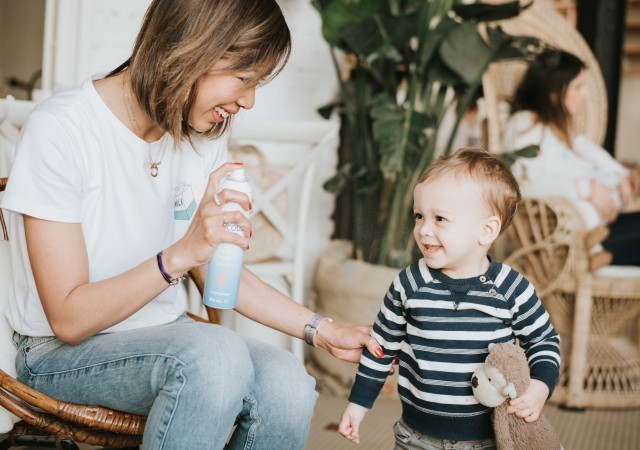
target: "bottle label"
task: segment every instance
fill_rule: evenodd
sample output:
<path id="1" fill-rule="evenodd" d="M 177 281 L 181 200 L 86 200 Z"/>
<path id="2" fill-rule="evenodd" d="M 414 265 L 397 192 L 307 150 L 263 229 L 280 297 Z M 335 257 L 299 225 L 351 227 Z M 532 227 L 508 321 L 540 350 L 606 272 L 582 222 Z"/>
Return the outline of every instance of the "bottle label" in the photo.
<path id="1" fill-rule="evenodd" d="M 239 247 L 233 244 L 223 242 L 218 245 L 212 259 L 209 264 L 203 301 L 205 305 L 220 308 L 234 308 L 237 303 L 237 297 L 243 264 L 242 260 L 244 251 Z M 222 184 L 224 188 L 246 193 L 251 202 L 251 190 L 242 168 L 233 172 L 238 176 L 234 178 L 231 174 L 227 176 Z M 244 210 L 240 205 L 234 202 L 227 202 L 222 207 L 224 211 L 240 211 L 245 217 L 249 217 L 249 212 Z M 225 230 L 244 236 L 243 227 L 235 223 L 224 223 Z"/>
<path id="2" fill-rule="evenodd" d="M 221 243 L 218 246 L 214 255 L 215 264 L 210 265 L 207 277 L 204 296 L 203 300 L 205 305 L 222 309 L 233 308 L 236 306 L 238 289 L 242 270 L 242 262 L 243 250 L 233 244 Z"/>
<path id="3" fill-rule="evenodd" d="M 224 222 L 224 228 L 228 231 L 235 233 L 242 236 L 244 235 L 243 227 L 240 226 L 234 223 L 228 223 Z"/>

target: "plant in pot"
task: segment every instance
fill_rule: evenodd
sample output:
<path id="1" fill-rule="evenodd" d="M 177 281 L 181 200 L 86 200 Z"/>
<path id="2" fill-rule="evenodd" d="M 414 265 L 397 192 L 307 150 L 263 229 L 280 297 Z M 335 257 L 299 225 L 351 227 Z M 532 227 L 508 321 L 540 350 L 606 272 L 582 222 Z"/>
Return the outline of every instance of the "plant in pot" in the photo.
<path id="1" fill-rule="evenodd" d="M 328 255 L 319 262 L 314 283 L 319 296 L 318 308 L 329 315 L 341 317 L 346 322 L 371 322 L 397 269 L 406 266 L 417 256 L 411 233 L 413 227 L 412 206 L 413 188 L 422 173 L 438 155 L 450 153 L 460 122 L 481 94 L 481 79 L 490 64 L 500 60 L 525 57 L 540 50 L 540 44 L 536 39 L 509 35 L 490 23 L 516 16 L 533 2 L 510 1 L 499 3 L 470 2 L 458 0 L 312 0 L 321 16 L 323 36 L 331 47 L 340 90 L 338 101 L 322 109 L 321 113 L 327 116 L 337 107 L 342 117 L 342 136 L 338 174 L 325 183 L 325 189 L 341 195 L 338 205 L 346 205 L 337 215 L 336 237 L 349 240 L 349 247 L 340 246 L 339 255 Z M 445 128 L 441 126 L 446 115 L 454 115 L 453 125 Z M 353 293 L 353 287 L 366 289 L 364 293 Z M 521 150 L 522 155 L 532 154 L 532 148 Z"/>

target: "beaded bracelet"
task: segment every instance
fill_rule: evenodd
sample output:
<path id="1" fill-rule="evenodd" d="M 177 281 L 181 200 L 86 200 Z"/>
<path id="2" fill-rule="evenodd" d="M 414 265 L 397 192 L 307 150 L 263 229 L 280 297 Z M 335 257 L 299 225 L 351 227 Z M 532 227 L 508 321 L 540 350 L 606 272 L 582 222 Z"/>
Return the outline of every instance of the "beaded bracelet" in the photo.
<path id="1" fill-rule="evenodd" d="M 157 255 L 157 259 L 158 267 L 162 275 L 165 280 L 170 285 L 175 285 L 182 281 L 185 277 L 184 275 L 176 278 L 171 277 L 171 275 L 167 273 L 165 269 L 163 264 L 162 257 L 163 251 L 160 251 Z"/>

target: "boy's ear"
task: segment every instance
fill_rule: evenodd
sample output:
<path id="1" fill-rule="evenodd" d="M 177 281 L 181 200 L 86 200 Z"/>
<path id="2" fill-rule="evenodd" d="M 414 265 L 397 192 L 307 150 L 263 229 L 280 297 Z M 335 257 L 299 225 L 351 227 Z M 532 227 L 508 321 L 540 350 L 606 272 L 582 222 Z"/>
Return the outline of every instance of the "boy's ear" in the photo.
<path id="1" fill-rule="evenodd" d="M 501 227 L 501 219 L 497 216 L 489 216 L 485 221 L 483 228 L 482 234 L 479 240 L 480 244 L 489 246 L 496 240 L 500 233 Z"/>

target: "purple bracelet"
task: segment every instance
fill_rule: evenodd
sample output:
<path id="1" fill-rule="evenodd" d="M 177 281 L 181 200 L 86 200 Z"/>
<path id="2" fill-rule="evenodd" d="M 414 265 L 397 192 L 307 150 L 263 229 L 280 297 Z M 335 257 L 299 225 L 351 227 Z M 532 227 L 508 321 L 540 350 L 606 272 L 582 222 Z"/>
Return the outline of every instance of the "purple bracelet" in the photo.
<path id="1" fill-rule="evenodd" d="M 157 255 L 157 259 L 158 267 L 162 275 L 166 282 L 170 285 L 175 285 L 182 281 L 185 277 L 183 276 L 176 278 L 172 278 L 170 274 L 167 273 L 165 269 L 162 261 L 162 257 L 163 251 L 160 251 Z"/>

